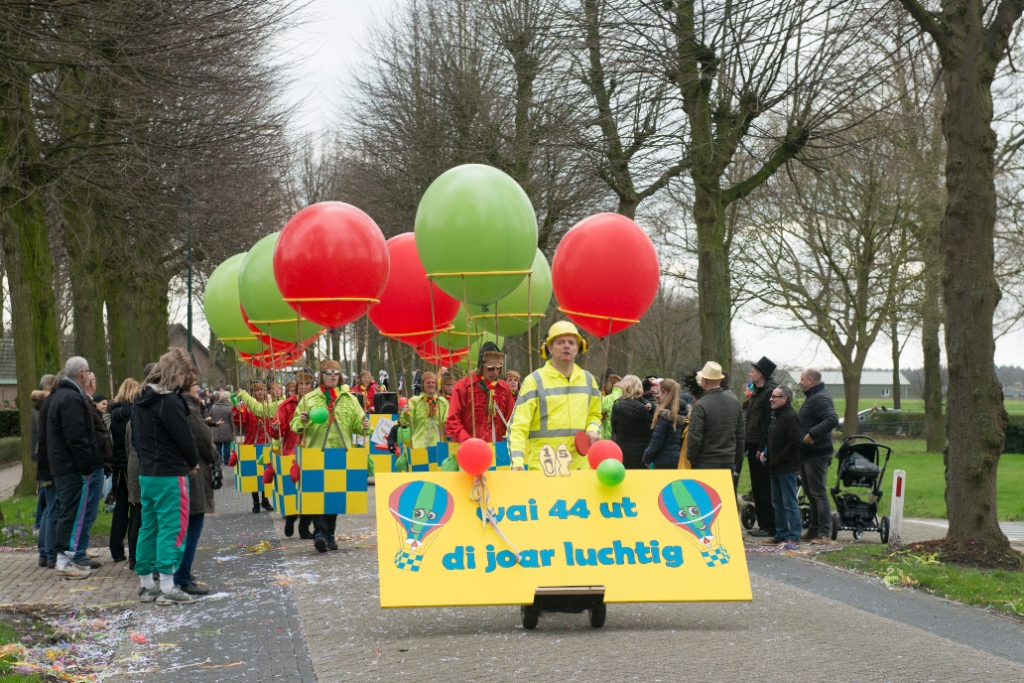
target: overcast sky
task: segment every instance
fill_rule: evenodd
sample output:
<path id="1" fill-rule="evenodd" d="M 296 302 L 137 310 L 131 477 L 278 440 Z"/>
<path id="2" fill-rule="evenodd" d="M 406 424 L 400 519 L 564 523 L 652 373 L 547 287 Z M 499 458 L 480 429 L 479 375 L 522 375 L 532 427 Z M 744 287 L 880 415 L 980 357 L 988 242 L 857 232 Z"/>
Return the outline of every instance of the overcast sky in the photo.
<path id="1" fill-rule="evenodd" d="M 297 131 L 322 134 L 335 122 L 345 89 L 359 63 L 363 36 L 373 20 L 386 13 L 395 0 L 311 0 L 305 12 L 306 24 L 288 35 L 281 46 L 282 58 L 292 69 L 294 81 L 286 96 L 300 108 L 295 121 Z M 808 332 L 781 329 L 786 322 L 763 316 L 750 320 L 739 319 L 733 326 L 736 359 L 755 359 L 765 354 L 782 367 L 817 365 L 823 367 L 838 367 L 838 363 L 822 342 Z M 996 359 L 997 365 L 1024 365 L 1024 333 L 1019 332 L 997 340 Z M 890 347 L 888 338 L 881 337 L 869 353 L 866 368 L 892 368 Z M 900 365 L 919 368 L 923 362 L 919 338 L 912 338 L 904 350 Z M 208 331 L 197 306 L 196 336 L 201 339 L 208 338 Z M 172 303 L 172 320 L 184 322 L 186 308 Z"/>

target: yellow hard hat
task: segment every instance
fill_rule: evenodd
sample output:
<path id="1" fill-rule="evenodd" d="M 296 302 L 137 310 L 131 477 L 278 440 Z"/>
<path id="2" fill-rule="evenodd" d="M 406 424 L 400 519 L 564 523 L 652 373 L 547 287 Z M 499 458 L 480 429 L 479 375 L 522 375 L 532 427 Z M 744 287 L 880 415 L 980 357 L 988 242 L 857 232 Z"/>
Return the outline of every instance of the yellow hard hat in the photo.
<path id="1" fill-rule="evenodd" d="M 541 357 L 545 359 L 549 357 L 547 345 L 559 336 L 572 335 L 576 337 L 579 348 L 579 353 L 585 353 L 587 350 L 587 342 L 579 333 L 575 325 L 568 321 L 556 321 L 549 329 L 547 337 L 542 343 L 540 350 Z"/>

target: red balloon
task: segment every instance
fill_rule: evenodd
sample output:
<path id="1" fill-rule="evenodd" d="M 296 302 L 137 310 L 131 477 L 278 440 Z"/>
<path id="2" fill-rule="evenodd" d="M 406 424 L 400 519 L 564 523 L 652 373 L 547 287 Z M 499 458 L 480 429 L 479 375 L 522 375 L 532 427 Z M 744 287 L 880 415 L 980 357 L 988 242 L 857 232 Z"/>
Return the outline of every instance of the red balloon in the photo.
<path id="1" fill-rule="evenodd" d="M 627 217 L 613 213 L 602 213 L 583 219 L 567 232 L 557 247 L 552 266 L 553 289 L 560 308 L 575 324 L 600 338 L 625 330 L 645 314 L 655 299 L 660 283 L 660 263 L 653 243 L 640 227 Z"/>
<path id="2" fill-rule="evenodd" d="M 457 315 L 460 303 L 428 280 L 416 248 L 414 233 L 404 233 L 387 241 L 390 263 L 390 274 L 379 303 L 370 310 L 370 319 L 382 334 L 414 346 L 433 337 L 437 330 L 444 330 Z M 431 287 L 433 291 L 433 317 L 431 311 Z"/>
<path id="3" fill-rule="evenodd" d="M 614 441 L 608 440 L 599 440 L 593 444 L 588 452 L 587 457 L 591 468 L 596 470 L 601 461 L 608 459 L 612 459 L 623 462 L 623 455 L 621 449 Z"/>
<path id="4" fill-rule="evenodd" d="M 449 350 L 439 346 L 432 340 L 427 340 L 416 348 L 417 353 L 422 359 L 435 365 L 449 367 L 457 364 L 465 358 L 469 351 L 469 347 L 456 350 Z"/>
<path id="5" fill-rule="evenodd" d="M 301 472 L 297 462 L 293 460 L 290 470 L 290 477 L 294 483 L 298 483 L 301 476 Z"/>
<path id="6" fill-rule="evenodd" d="M 408 399 L 404 396 L 399 398 L 398 405 L 399 408 L 402 408 L 408 405 Z"/>
<path id="7" fill-rule="evenodd" d="M 474 475 L 480 475 L 486 472 L 490 467 L 493 459 L 491 449 L 485 441 L 475 438 L 469 438 L 460 445 L 456 454 L 458 464 L 462 470 Z"/>
<path id="8" fill-rule="evenodd" d="M 274 339 L 260 330 L 250 321 L 244 308 L 239 304 L 240 311 L 244 322 L 258 342 L 264 349 L 277 351 L 293 347 L 296 343 Z"/>
<path id="9" fill-rule="evenodd" d="M 304 318 L 330 328 L 339 327 L 355 320 L 367 312 L 367 299 L 379 299 L 389 278 L 389 258 L 386 242 L 378 226 L 366 213 L 351 205 L 339 202 L 322 202 L 305 208 L 293 216 L 283 228 L 274 251 L 273 267 L 275 279 L 284 299 Z"/>
<path id="10" fill-rule="evenodd" d="M 264 468 L 263 481 L 264 484 L 269 484 L 273 483 L 275 473 L 274 469 L 272 465 L 269 464 Z"/>

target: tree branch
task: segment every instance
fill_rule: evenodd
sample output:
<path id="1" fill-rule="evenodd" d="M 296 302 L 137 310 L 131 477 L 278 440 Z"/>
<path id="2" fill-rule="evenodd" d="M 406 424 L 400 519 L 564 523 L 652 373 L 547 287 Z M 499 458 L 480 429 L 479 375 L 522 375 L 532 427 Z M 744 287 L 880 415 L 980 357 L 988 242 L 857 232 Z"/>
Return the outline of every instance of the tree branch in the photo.
<path id="1" fill-rule="evenodd" d="M 918 0 L 898 0 L 919 26 L 931 36 L 941 51 L 947 49 L 950 37 L 948 28 L 937 15 L 925 9 Z"/>

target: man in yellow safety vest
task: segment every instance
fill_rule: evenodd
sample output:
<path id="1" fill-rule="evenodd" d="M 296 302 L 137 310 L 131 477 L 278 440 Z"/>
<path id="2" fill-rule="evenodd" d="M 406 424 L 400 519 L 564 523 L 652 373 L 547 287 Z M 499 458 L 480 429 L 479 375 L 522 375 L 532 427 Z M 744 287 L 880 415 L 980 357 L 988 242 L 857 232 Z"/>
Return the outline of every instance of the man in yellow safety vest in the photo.
<path id="1" fill-rule="evenodd" d="M 575 364 L 576 355 L 586 352 L 587 345 L 575 326 L 566 320 L 552 324 L 541 348 L 541 356 L 549 361 L 525 379 L 521 387 L 509 433 L 509 446 L 513 469 L 522 469 L 524 464 L 531 469 L 540 469 L 550 475 L 568 473 L 564 469 L 589 469 L 589 462 L 576 450 L 575 439 L 577 432 L 584 431 L 590 444 L 598 441 L 601 427 L 601 393 L 594 376 Z"/>

